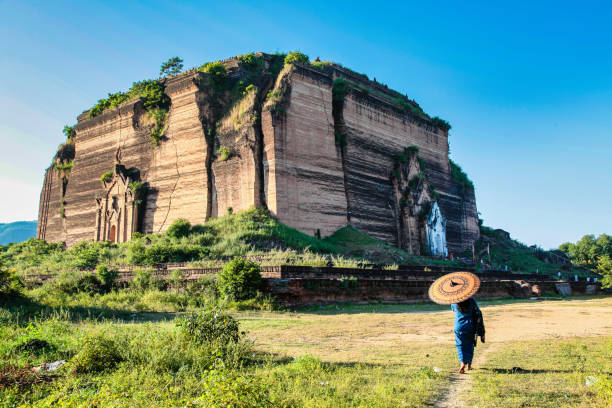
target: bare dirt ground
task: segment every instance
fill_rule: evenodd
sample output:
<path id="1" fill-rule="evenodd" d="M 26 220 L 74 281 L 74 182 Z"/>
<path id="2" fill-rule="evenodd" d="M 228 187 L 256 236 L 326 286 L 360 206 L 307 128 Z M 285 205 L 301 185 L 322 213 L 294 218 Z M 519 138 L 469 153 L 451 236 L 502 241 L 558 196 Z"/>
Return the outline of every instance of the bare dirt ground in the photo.
<path id="1" fill-rule="evenodd" d="M 402 350 L 438 345 L 450 345 L 454 344 L 453 327 L 453 315 L 452 310 L 402 313 L 400 305 L 390 313 L 385 313 L 385 307 L 381 306 L 380 311 L 374 310 L 368 313 L 346 312 L 340 306 L 335 314 L 300 313 L 256 313 L 241 319 L 251 338 L 264 348 L 293 356 L 311 353 L 329 361 L 362 361 L 375 362 L 401 360 Z M 590 299 L 572 298 L 561 300 L 537 300 L 504 304 L 489 304 L 482 302 L 481 307 L 485 321 L 487 334 L 487 344 L 511 341 L 612 335 L 612 297 Z"/>
<path id="2" fill-rule="evenodd" d="M 240 315 L 241 323 L 255 343 L 261 349 L 295 357 L 306 354 L 311 354 L 325 361 L 334 362 L 354 362 L 378 364 L 398 364 L 410 366 L 430 366 L 446 377 L 446 386 L 440 389 L 431 402 L 432 406 L 442 408 L 463 407 L 470 398 L 472 390 L 473 374 L 459 375 L 456 370 L 459 366 L 454 345 L 453 322 L 454 317 L 450 307 L 436 310 L 433 305 L 371 305 L 365 306 L 340 305 L 312 311 L 276 313 L 257 312 Z M 500 301 L 484 301 L 480 303 L 486 326 L 486 344 L 477 344 L 473 366 L 476 371 L 487 369 L 487 355 L 518 341 L 579 338 L 598 336 L 612 337 L 612 297 L 597 297 L 548 300 Z"/>

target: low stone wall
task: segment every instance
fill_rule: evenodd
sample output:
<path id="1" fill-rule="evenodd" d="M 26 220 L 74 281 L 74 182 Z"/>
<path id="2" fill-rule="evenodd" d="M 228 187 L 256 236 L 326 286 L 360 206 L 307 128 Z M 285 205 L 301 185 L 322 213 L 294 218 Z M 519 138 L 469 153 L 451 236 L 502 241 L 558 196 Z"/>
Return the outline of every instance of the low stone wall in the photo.
<path id="1" fill-rule="evenodd" d="M 432 280 L 385 280 L 363 279 L 266 279 L 267 291 L 275 296 L 278 301 L 287 306 L 301 306 L 311 304 L 341 303 L 345 302 L 360 303 L 380 302 L 385 303 L 416 303 L 429 301 L 428 292 Z M 476 299 L 495 299 L 513 297 L 525 297 L 538 296 L 544 293 L 558 293 L 555 281 L 548 281 L 530 282 L 510 280 L 481 281 L 481 287 L 476 295 Z M 601 292 L 597 285 L 571 282 L 566 284 L 571 286 L 573 295 L 597 294 Z"/>
<path id="2" fill-rule="evenodd" d="M 401 267 L 396 270 L 351 268 L 315 267 L 288 265 L 262 266 L 262 276 L 266 284 L 266 291 L 276 297 L 278 301 L 288 306 L 295 306 L 311 304 L 345 302 L 368 302 L 409 303 L 428 301 L 428 288 L 436 278 L 458 269 L 442 267 Z M 481 286 L 476 298 L 486 299 L 499 298 L 540 296 L 546 293 L 552 293 L 564 295 L 591 295 L 602 293 L 599 285 L 586 282 L 566 282 L 553 280 L 549 277 L 532 274 L 516 274 L 503 271 L 485 271 L 477 273 L 481 281 Z M 154 279 L 160 280 L 179 279 L 185 281 L 190 281 L 217 274 L 222 268 L 191 268 L 185 264 L 172 264 L 148 269 Z M 120 269 L 117 278 L 119 285 L 126 286 L 135 276 L 135 268 Z M 41 284 L 56 275 L 28 275 L 28 281 Z"/>

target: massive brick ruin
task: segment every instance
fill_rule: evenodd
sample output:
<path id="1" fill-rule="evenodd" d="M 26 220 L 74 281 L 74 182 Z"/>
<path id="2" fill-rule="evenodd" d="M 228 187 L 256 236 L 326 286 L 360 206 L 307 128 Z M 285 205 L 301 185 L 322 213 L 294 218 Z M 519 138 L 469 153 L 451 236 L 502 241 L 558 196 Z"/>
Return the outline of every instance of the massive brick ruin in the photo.
<path id="1" fill-rule="evenodd" d="M 63 155 L 73 159 L 71 170 L 53 165 L 46 170 L 40 202 L 37 236 L 48 241 L 65 241 L 68 246 L 83 240 L 127 241 L 134 232 L 161 233 L 177 218 L 186 218 L 193 224 L 254 206 L 265 206 L 282 222 L 308 234 L 326 236 L 349 224 L 368 234 L 416 253 L 456 253 L 470 246 L 480 236 L 474 190 L 452 177 L 448 154 L 448 130 L 438 122 L 421 113 L 416 103 L 376 82 L 336 64 L 292 63 L 275 74 L 271 68 L 273 56 L 257 53 L 262 64 L 256 77 L 235 58 L 222 61 L 227 70 L 227 81 L 251 80 L 251 84 L 237 97 L 229 91 L 218 91 L 210 74 L 194 70 L 162 80 L 171 103 L 163 137 L 156 146 L 149 135 L 154 124 L 141 99 L 131 100 L 91 118 L 87 111 L 78 117 L 72 151 L 58 151 L 57 164 Z"/>

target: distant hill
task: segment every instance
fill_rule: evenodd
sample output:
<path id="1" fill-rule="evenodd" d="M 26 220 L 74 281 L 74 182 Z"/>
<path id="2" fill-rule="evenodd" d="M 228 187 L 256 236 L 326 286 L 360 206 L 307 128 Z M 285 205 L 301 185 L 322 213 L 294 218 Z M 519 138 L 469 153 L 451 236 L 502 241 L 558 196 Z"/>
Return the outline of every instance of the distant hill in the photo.
<path id="1" fill-rule="evenodd" d="M 21 242 L 36 236 L 37 221 L 16 221 L 18 222 L 6 223 L 0 223 L 0 245 L 6 245 L 10 243 L 16 243 Z"/>

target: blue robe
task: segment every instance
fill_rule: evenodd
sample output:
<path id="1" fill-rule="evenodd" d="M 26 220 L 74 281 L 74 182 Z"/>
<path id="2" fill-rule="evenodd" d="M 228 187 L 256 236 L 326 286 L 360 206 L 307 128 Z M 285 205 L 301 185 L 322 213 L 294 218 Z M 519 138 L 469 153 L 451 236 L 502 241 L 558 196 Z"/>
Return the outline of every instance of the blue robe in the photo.
<path id="1" fill-rule="evenodd" d="M 472 362 L 474 351 L 474 343 L 475 327 L 472 309 L 463 315 L 456 304 L 452 304 L 451 308 L 455 313 L 454 330 L 456 342 L 456 345 L 459 361 L 470 365 Z M 472 298 L 473 307 L 478 308 L 476 301 Z"/>

